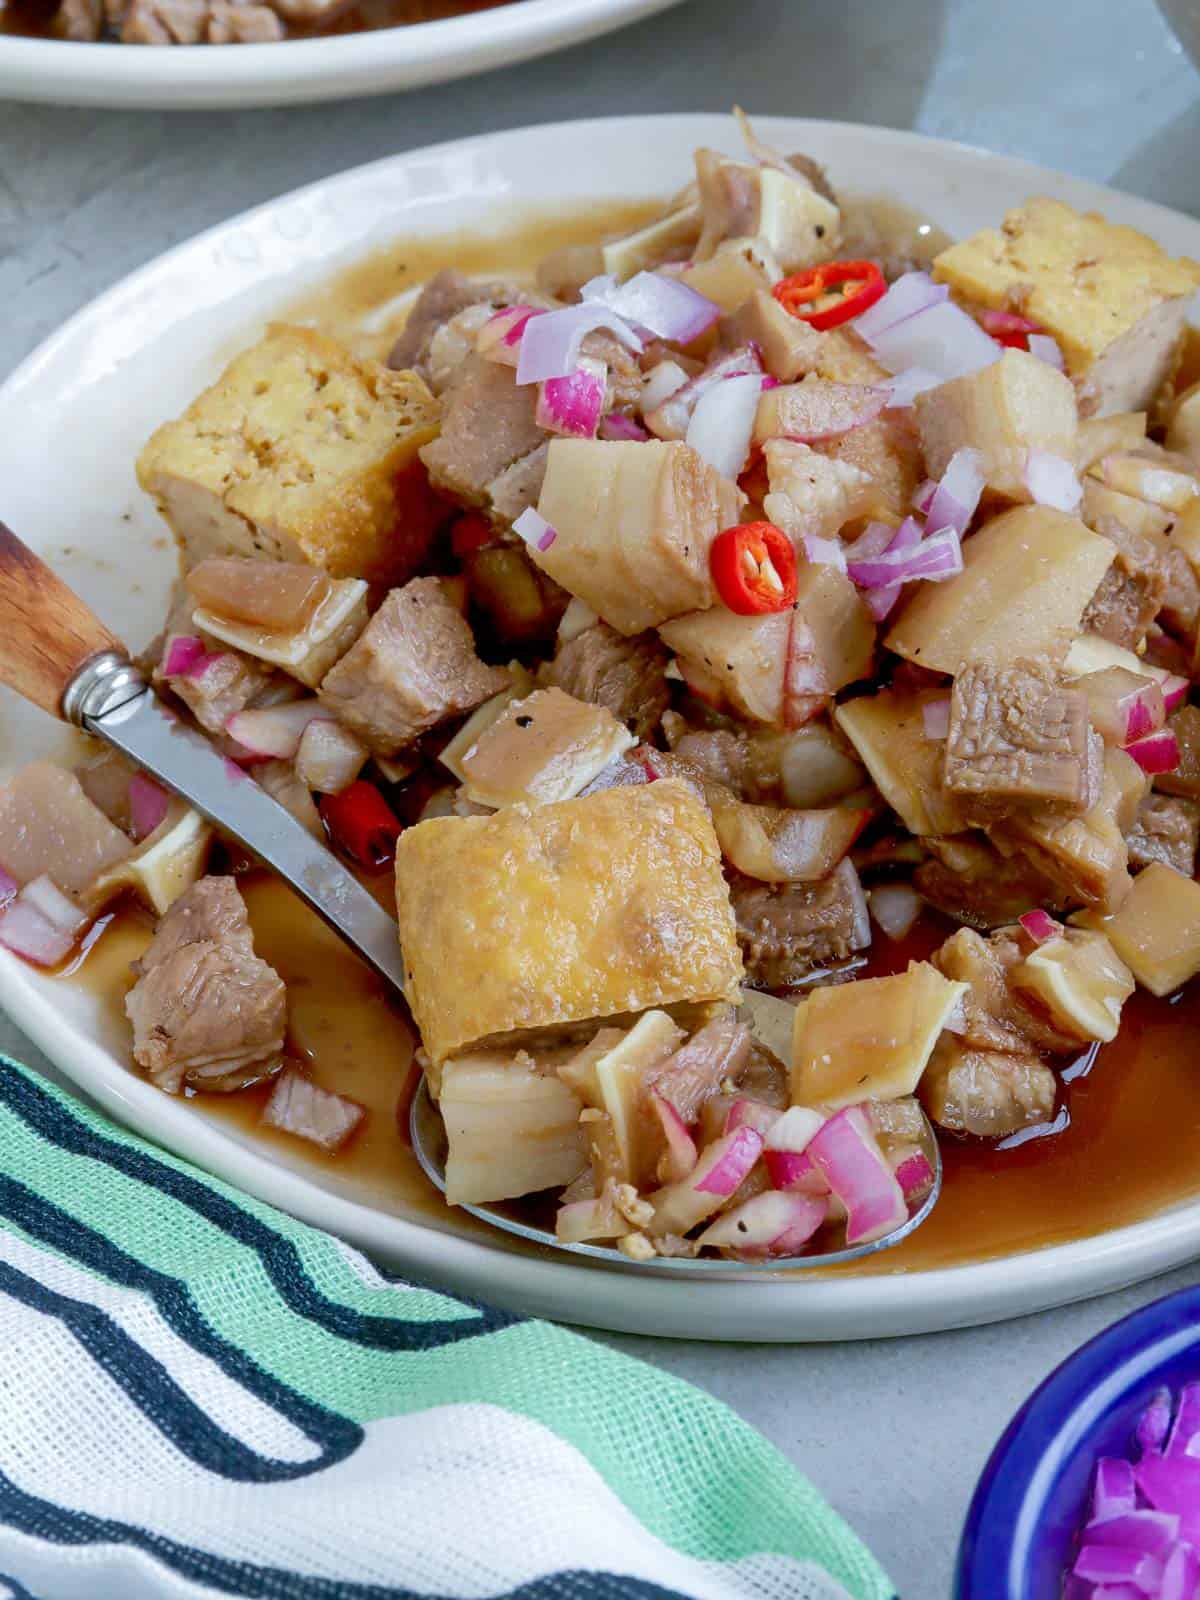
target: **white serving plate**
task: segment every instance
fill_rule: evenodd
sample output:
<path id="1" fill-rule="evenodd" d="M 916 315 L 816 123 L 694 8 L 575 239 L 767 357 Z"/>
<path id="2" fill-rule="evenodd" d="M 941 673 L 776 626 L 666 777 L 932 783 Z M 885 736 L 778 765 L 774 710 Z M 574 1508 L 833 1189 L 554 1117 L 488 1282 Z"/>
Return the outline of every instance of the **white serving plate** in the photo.
<path id="1" fill-rule="evenodd" d="M 472 139 L 382 161 L 302 189 L 199 236 L 138 271 L 77 315 L 0 386 L 0 514 L 136 646 L 158 628 L 174 558 L 165 530 L 135 482 L 133 464 L 140 445 L 159 421 L 178 412 L 272 313 L 345 263 L 390 239 L 478 226 L 481 211 L 500 227 L 523 201 L 539 206 L 667 195 L 681 186 L 697 144 L 737 149 L 735 126 L 725 117 L 696 115 L 570 123 Z M 1153 1275 L 1200 1254 L 1200 1200 L 1109 1234 L 1007 1259 L 936 1271 L 819 1279 L 759 1273 L 701 1284 L 525 1254 L 367 1203 L 336 1178 L 318 1179 L 304 1162 L 289 1165 L 159 1092 L 126 1067 L 128 1040 L 84 991 L 49 980 L 0 951 L 0 1003 L 77 1085 L 125 1123 L 251 1193 L 444 1287 L 556 1319 L 633 1332 L 727 1340 L 823 1340 L 900 1335 L 984 1323 L 1084 1298 Z M 893 194 L 958 236 L 990 223 L 1032 192 L 1048 193 L 1146 229 L 1174 252 L 1200 256 L 1200 222 L 1026 163 L 910 134 L 850 125 L 763 118 L 764 137 L 818 157 L 847 192 Z M 8 695 L 0 695 L 0 776 L 62 744 L 62 732 Z"/>
<path id="2" fill-rule="evenodd" d="M 516 0 L 498 8 L 438 21 L 326 38 L 257 45 L 151 48 L 0 36 L 0 97 L 70 105 L 175 110 L 270 106 L 363 96 L 442 82 L 526 60 L 605 33 L 676 4 L 679 0 Z"/>

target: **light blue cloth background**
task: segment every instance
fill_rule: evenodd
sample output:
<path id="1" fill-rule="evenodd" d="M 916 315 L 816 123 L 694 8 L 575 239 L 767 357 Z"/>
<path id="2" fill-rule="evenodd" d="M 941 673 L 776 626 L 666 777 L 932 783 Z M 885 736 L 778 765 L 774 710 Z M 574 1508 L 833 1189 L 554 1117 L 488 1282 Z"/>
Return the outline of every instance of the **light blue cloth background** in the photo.
<path id="1" fill-rule="evenodd" d="M 370 101 L 269 112 L 166 115 L 70 111 L 0 104 L 0 305 L 0 371 L 6 371 L 67 315 L 127 271 L 201 228 L 292 187 L 396 150 L 495 128 L 573 117 L 653 111 L 725 110 L 734 99 L 752 111 L 874 122 L 977 143 L 1075 172 L 1200 214 L 1200 82 L 1149 0 L 688 0 L 673 11 L 566 54 L 439 89 Z M 1129 1292 L 1014 1324 L 892 1343 L 754 1350 L 614 1337 L 611 1341 L 711 1390 L 765 1432 L 847 1517 L 910 1600 L 943 1600 L 972 1482 L 1009 1415 L 1025 1393 L 1077 1344 L 1118 1316 L 1197 1275 L 1188 1269 Z M 0 1016 L 0 1048 L 37 1065 L 37 1052 Z M 877 1474 L 880 1459 L 902 1469 Z"/>

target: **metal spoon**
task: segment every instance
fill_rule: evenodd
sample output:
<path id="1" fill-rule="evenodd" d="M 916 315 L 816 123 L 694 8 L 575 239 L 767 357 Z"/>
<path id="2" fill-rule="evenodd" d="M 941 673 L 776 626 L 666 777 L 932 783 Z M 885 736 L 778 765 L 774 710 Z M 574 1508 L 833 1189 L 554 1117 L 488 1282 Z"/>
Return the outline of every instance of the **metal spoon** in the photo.
<path id="1" fill-rule="evenodd" d="M 288 883 L 376 972 L 403 994 L 405 973 L 395 923 L 339 860 L 257 785 L 224 759 L 203 734 L 182 721 L 159 700 L 120 642 L 42 560 L 0 522 L 0 681 L 45 711 L 109 743 L 192 804 Z M 538 1244 L 629 1268 L 684 1273 L 747 1272 L 748 1264 L 719 1258 L 661 1258 L 638 1263 L 612 1247 L 566 1243 L 499 1207 L 462 1206 L 464 1210 L 499 1229 Z M 922 1144 L 935 1176 L 929 1195 L 897 1230 L 874 1243 L 770 1262 L 770 1270 L 813 1267 L 860 1259 L 897 1243 L 925 1221 L 941 1190 L 942 1166 L 936 1139 L 926 1119 Z M 423 1082 L 413 1102 L 410 1123 L 414 1150 L 426 1175 L 444 1193 L 445 1129 Z"/>
<path id="2" fill-rule="evenodd" d="M 458 1208 L 494 1227 L 538 1245 L 599 1260 L 613 1266 L 680 1274 L 745 1274 L 749 1271 L 779 1271 L 825 1267 L 858 1260 L 892 1247 L 915 1231 L 933 1210 L 942 1186 L 942 1161 L 933 1127 L 922 1112 L 923 1127 L 920 1145 L 935 1175 L 928 1195 L 895 1231 L 871 1243 L 816 1251 L 806 1255 L 752 1262 L 715 1257 L 657 1257 L 649 1261 L 634 1260 L 612 1246 L 583 1243 L 563 1243 L 554 1233 L 522 1219 L 515 1204 L 483 1206 L 460 1203 Z M 447 1142 L 443 1121 L 428 1092 L 428 1084 L 423 1078 L 411 1104 L 409 1127 L 413 1149 L 426 1176 L 441 1192 L 446 1193 L 445 1165 Z"/>

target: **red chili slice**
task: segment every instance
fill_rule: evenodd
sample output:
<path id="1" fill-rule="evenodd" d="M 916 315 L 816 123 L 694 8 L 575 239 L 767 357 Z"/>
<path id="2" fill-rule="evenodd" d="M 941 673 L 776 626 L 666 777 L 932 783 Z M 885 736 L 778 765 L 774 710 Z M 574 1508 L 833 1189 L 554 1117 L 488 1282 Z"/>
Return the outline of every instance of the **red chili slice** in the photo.
<path id="1" fill-rule="evenodd" d="M 828 262 L 787 278 L 774 286 L 772 294 L 788 313 L 807 322 L 817 331 L 824 331 L 846 323 L 866 310 L 884 296 L 887 285 L 879 267 L 871 260 Z"/>
<path id="2" fill-rule="evenodd" d="M 335 843 L 358 864 L 369 869 L 378 869 L 393 860 L 396 842 L 403 830 L 399 820 L 378 788 L 366 780 L 357 780 L 341 793 L 322 797 L 318 807 Z"/>
<path id="3" fill-rule="evenodd" d="M 797 591 L 797 571 L 795 554 L 790 540 L 772 523 L 760 521 L 726 528 L 714 541 L 710 553 L 710 570 L 720 598 L 728 609 L 739 615 L 753 615 L 786 610 L 794 603 Z"/>

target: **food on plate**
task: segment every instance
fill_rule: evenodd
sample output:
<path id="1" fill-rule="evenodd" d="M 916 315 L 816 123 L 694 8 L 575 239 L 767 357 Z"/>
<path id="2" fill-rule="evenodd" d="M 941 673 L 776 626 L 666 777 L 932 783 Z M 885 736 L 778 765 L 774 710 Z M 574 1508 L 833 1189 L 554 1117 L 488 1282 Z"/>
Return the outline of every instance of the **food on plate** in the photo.
<path id="1" fill-rule="evenodd" d="M 606 1244 L 641 1262 L 717 1252 L 755 1263 L 885 1237 L 904 1223 L 933 1184 L 922 1105 L 945 1151 L 1056 1133 L 1069 1113 L 1064 1086 L 1200 972 L 1200 706 L 1189 703 L 1200 642 L 1200 458 L 1191 389 L 1174 387 L 1186 303 L 1200 272 L 1132 231 L 1036 197 L 992 229 L 921 264 L 870 244 L 818 166 L 768 150 L 747 127 L 747 156 L 697 151 L 695 184 L 635 233 L 557 251 L 534 276 L 470 278 L 451 260 L 415 293 L 385 365 L 315 328 L 276 324 L 142 449 L 138 476 L 178 538 L 181 578 L 145 663 L 178 715 L 206 730 L 232 764 L 395 903 L 420 1064 L 445 1129 L 449 1202 L 552 1207 L 561 1242 Z M 331 1159 L 351 1158 L 379 1115 L 351 1081 L 319 1081 L 288 1013 L 300 986 L 280 945 L 255 944 L 252 883 L 235 848 L 126 762 L 89 751 L 73 769 L 35 762 L 0 791 L 0 944 L 46 969 L 58 966 L 123 898 L 156 923 L 126 999 L 136 1065 L 167 1093 L 257 1096 L 263 1124 Z"/>
<path id="2" fill-rule="evenodd" d="M 0 11 L 0 33 L 87 43 L 101 42 L 156 46 L 250 44 L 337 34 L 435 21 L 504 4 L 506 0 L 356 0 L 271 0 L 256 4 L 241 0 L 107 0 L 9 0 Z"/>
<path id="3" fill-rule="evenodd" d="M 1200 1488 L 1195 1463 L 1195 1447 L 1200 1441 L 1200 1386 L 1188 1381 L 1174 1394 L 1165 1387 L 1154 1394 L 1138 1419 L 1126 1455 L 1100 1457 L 1095 1464 L 1087 1515 L 1078 1533 L 1065 1580 L 1068 1592 L 1086 1600 L 1106 1600 L 1109 1596 L 1139 1595 L 1151 1600 L 1182 1600 L 1195 1595 L 1200 1584 Z"/>

